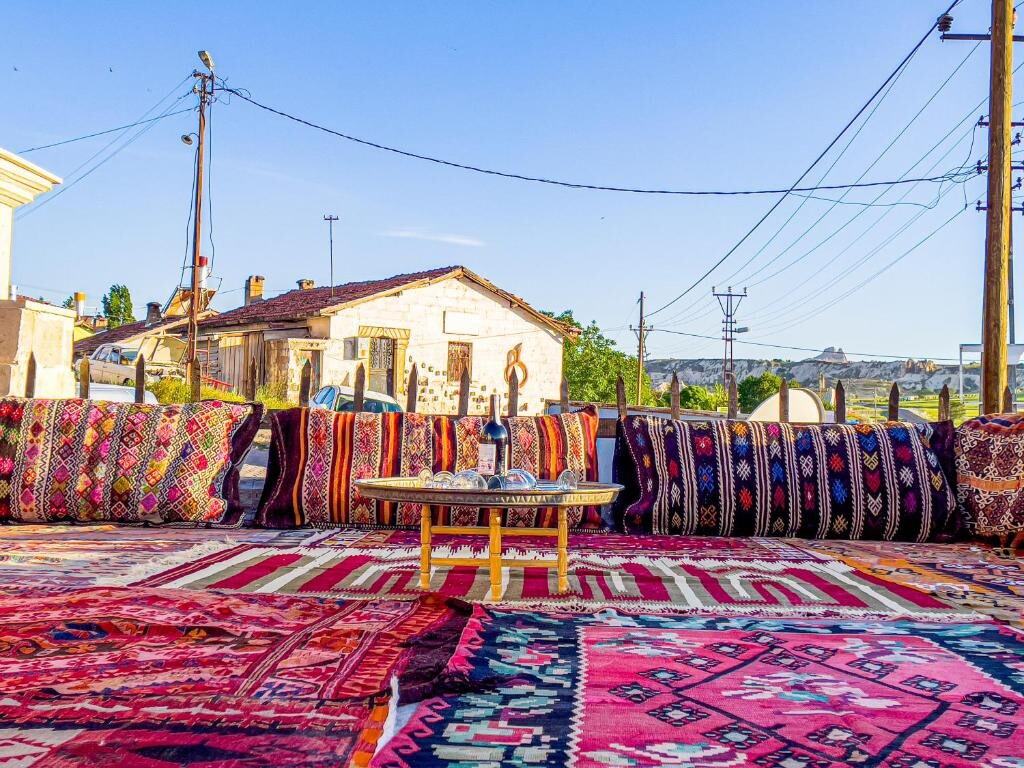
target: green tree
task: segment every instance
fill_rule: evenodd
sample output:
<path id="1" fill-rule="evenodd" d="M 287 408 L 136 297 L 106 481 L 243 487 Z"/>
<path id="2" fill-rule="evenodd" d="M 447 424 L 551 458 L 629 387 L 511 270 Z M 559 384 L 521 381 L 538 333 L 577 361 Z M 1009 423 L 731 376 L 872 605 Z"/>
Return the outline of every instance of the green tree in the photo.
<path id="1" fill-rule="evenodd" d="M 636 403 L 636 381 L 637 359 L 616 348 L 616 343 L 602 333 L 595 321 L 585 326 L 575 319 L 570 309 L 559 314 L 547 313 L 559 321 L 577 330 L 579 335 L 574 339 L 567 337 L 563 346 L 563 372 L 569 386 L 570 399 L 591 402 L 613 403 L 616 399 L 616 380 L 621 375 L 625 384 L 627 399 L 630 404 Z M 650 376 L 644 375 L 642 404 L 655 405 L 660 401 L 659 395 L 653 389 Z"/>
<path id="2" fill-rule="evenodd" d="M 782 378 L 770 371 L 766 371 L 757 377 L 750 376 L 741 381 L 737 388 L 739 407 L 744 413 L 749 413 L 766 399 L 780 390 L 782 382 Z"/>
<path id="3" fill-rule="evenodd" d="M 73 309 L 75 306 L 75 301 L 73 296 L 68 296 L 64 301 L 61 306 L 67 309 Z"/>
<path id="4" fill-rule="evenodd" d="M 104 315 L 108 321 L 108 328 L 113 329 L 129 323 L 135 322 L 131 295 L 126 285 L 114 284 L 110 288 L 107 294 L 102 297 L 102 306 Z"/>

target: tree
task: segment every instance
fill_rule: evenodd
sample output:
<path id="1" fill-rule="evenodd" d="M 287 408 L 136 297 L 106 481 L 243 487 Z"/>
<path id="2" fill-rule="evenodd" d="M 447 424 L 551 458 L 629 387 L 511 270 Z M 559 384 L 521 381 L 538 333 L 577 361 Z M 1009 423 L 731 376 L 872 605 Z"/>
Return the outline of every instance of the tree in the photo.
<path id="1" fill-rule="evenodd" d="M 75 301 L 74 296 L 68 296 L 64 301 L 61 306 L 66 309 L 73 309 L 75 306 Z"/>
<path id="2" fill-rule="evenodd" d="M 108 319 L 108 328 L 113 329 L 129 323 L 135 322 L 131 296 L 127 286 L 119 284 L 113 284 L 107 294 L 102 297 L 103 314 Z"/>
<path id="3" fill-rule="evenodd" d="M 782 382 L 782 378 L 768 370 L 757 377 L 749 376 L 739 383 L 737 390 L 740 409 L 745 413 L 749 413 L 766 399 L 780 390 Z"/>
<path id="4" fill-rule="evenodd" d="M 628 403 L 636 403 L 636 383 L 637 357 L 629 355 L 616 348 L 616 342 L 601 333 L 599 326 L 593 321 L 585 327 L 575 319 L 570 309 L 559 314 L 545 313 L 559 321 L 578 330 L 578 336 L 574 339 L 567 337 L 563 346 L 563 373 L 568 383 L 570 398 L 578 401 L 611 403 L 616 401 L 616 381 L 620 375 L 624 380 Z M 645 374 L 643 389 L 643 404 L 654 405 L 660 401 L 653 389 L 650 377 Z"/>

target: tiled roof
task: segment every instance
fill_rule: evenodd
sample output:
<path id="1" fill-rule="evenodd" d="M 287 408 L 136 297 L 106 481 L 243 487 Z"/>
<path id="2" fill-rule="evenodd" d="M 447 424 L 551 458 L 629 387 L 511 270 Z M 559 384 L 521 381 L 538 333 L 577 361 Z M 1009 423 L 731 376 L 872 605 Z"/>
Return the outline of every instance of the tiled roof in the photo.
<path id="1" fill-rule="evenodd" d="M 168 330 L 178 325 L 183 325 L 187 318 L 177 317 L 163 319 L 157 323 L 147 325 L 145 320 L 138 321 L 97 333 L 74 343 L 74 356 L 90 355 L 95 349 L 104 344 L 126 341 L 144 333 L 159 330 Z"/>
<path id="2" fill-rule="evenodd" d="M 305 290 L 295 289 L 280 295 L 224 312 L 201 323 L 202 329 L 232 325 L 244 325 L 304 319 L 323 310 L 340 306 L 378 294 L 393 291 L 409 284 L 437 279 L 459 271 L 461 267 L 445 267 L 421 272 L 399 275 L 384 279 L 349 283 L 333 287 L 327 286 Z"/>

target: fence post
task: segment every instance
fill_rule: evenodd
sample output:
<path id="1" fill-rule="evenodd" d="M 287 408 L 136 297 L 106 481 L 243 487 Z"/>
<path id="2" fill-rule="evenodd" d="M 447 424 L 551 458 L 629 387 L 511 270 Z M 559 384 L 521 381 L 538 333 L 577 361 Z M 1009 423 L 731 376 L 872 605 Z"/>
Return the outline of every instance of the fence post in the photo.
<path id="1" fill-rule="evenodd" d="M 1004 413 L 1009 413 L 1013 411 L 1013 395 L 1009 386 L 1006 386 L 1003 393 L 1002 404 L 1002 409 Z"/>
<path id="2" fill-rule="evenodd" d="M 617 377 L 616 386 L 616 402 L 618 417 L 623 420 L 627 415 L 627 405 L 625 387 L 624 381 L 621 375 Z"/>
<path id="3" fill-rule="evenodd" d="M 845 394 L 845 388 L 841 380 L 838 380 L 835 387 L 834 408 L 834 423 L 843 424 L 847 422 L 847 416 Z"/>
<path id="4" fill-rule="evenodd" d="M 730 373 L 728 377 L 728 406 L 727 417 L 730 419 L 736 419 L 738 415 L 738 393 L 735 375 Z"/>
<path id="5" fill-rule="evenodd" d="M 469 408 L 470 386 L 471 382 L 469 372 L 464 366 L 460 376 L 459 384 L 458 413 L 459 417 L 468 415 Z"/>
<path id="6" fill-rule="evenodd" d="M 670 389 L 670 401 L 671 419 L 676 420 L 680 419 L 681 414 L 680 401 L 680 383 L 677 373 L 673 372 Z"/>
<path id="7" fill-rule="evenodd" d="M 518 415 L 519 381 L 517 371 L 512 369 L 509 379 L 508 406 L 508 415 L 510 418 Z"/>
<path id="8" fill-rule="evenodd" d="M 938 412 L 937 416 L 939 421 L 950 420 L 950 393 L 948 384 L 944 384 L 939 396 L 938 403 Z"/>
<path id="9" fill-rule="evenodd" d="M 407 385 L 407 396 L 406 411 L 409 413 L 416 413 L 418 394 L 418 367 L 416 363 L 413 363 L 410 372 Z"/>
<path id="10" fill-rule="evenodd" d="M 899 409 L 900 391 L 897 383 L 893 382 L 889 395 L 888 406 L 888 421 L 899 421 Z"/>
<path id="11" fill-rule="evenodd" d="M 257 368 L 255 355 L 250 360 L 246 377 L 245 378 L 245 385 L 244 398 L 250 402 L 255 401 L 256 397 L 256 388 Z"/>
<path id="12" fill-rule="evenodd" d="M 561 380 L 560 395 L 560 413 L 569 413 L 569 386 L 567 378 L 563 376 Z"/>
<path id="13" fill-rule="evenodd" d="M 145 402 L 146 380 L 146 363 L 144 355 L 140 353 L 137 359 L 135 369 L 134 403 L 140 404 Z"/>
<path id="14" fill-rule="evenodd" d="M 358 413 L 364 409 L 366 380 L 365 379 L 366 375 L 364 366 L 361 362 L 356 369 L 354 385 L 353 404 L 353 410 Z"/>
<path id="15" fill-rule="evenodd" d="M 190 388 L 191 402 L 201 402 L 201 371 L 198 356 L 193 359 L 193 363 L 190 368 L 191 376 Z"/>
<path id="16" fill-rule="evenodd" d="M 36 381 L 36 376 L 37 364 L 34 354 L 30 351 L 26 366 L 25 398 L 31 398 L 35 397 Z"/>
<path id="17" fill-rule="evenodd" d="M 783 378 L 780 388 L 779 395 L 779 418 L 780 422 L 785 423 L 789 422 L 790 417 L 789 385 L 787 380 Z"/>
<path id="18" fill-rule="evenodd" d="M 79 365 L 79 395 L 81 399 L 89 399 L 90 383 L 90 364 L 88 356 L 81 358 Z"/>
<path id="19" fill-rule="evenodd" d="M 300 372 L 299 393 L 299 407 L 308 407 L 311 391 L 311 378 L 312 372 L 310 359 L 304 361 Z"/>

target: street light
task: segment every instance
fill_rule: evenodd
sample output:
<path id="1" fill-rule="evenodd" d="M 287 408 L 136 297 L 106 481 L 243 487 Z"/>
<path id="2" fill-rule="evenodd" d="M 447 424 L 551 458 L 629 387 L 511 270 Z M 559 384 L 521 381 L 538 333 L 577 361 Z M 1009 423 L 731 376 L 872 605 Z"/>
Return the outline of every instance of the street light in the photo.
<path id="1" fill-rule="evenodd" d="M 214 64 L 211 56 L 209 52 L 205 50 L 201 50 L 197 53 L 201 61 L 208 69 L 212 73 L 214 69 Z"/>

